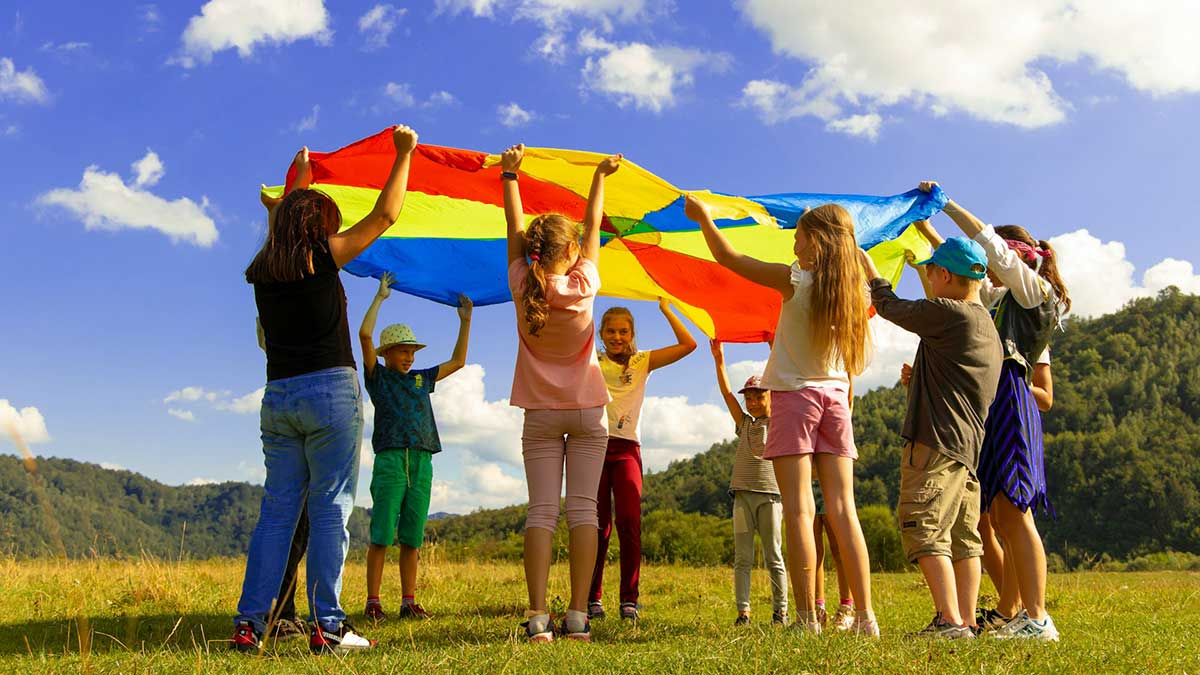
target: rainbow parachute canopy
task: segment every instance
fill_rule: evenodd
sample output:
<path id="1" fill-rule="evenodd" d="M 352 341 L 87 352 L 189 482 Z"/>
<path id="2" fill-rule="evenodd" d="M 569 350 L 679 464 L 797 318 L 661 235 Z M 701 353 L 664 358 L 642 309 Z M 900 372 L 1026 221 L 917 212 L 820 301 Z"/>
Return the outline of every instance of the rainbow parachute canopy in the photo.
<path id="1" fill-rule="evenodd" d="M 459 292 L 481 305 L 508 302 L 506 236 L 498 154 L 420 144 L 413 155 L 406 199 L 398 221 L 344 270 L 358 276 L 379 278 L 385 271 L 395 274 L 394 289 L 449 305 L 456 305 Z M 684 315 L 711 337 L 730 342 L 761 342 L 773 337 L 781 303 L 778 293 L 740 278 L 714 261 L 696 224 L 685 217 L 683 191 L 627 159 L 607 181 L 600 261 L 603 295 L 638 300 L 671 299 Z M 854 218 L 859 245 L 870 253 L 883 275 L 898 283 L 907 250 L 923 256 L 929 246 L 910 223 L 935 215 L 946 202 L 940 189 L 928 194 L 915 190 L 889 197 L 795 193 L 742 197 L 707 191 L 692 192 L 709 206 L 716 224 L 739 251 L 766 261 L 792 264 L 795 221 L 805 209 L 832 202 L 847 208 Z M 372 209 L 396 156 L 389 129 L 330 153 L 310 152 L 314 188 L 328 194 L 340 208 L 344 228 L 353 225 Z M 582 220 L 594 166 L 606 155 L 573 150 L 526 148 L 520 185 L 526 220 L 550 212 Z M 282 186 L 265 189 L 267 196 L 280 196 Z"/>

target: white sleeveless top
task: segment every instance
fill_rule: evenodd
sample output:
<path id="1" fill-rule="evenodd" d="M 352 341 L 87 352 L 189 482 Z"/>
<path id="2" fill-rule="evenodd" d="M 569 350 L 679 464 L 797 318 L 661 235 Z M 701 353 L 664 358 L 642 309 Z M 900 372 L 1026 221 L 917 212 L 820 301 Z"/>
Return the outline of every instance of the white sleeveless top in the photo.
<path id="1" fill-rule="evenodd" d="M 791 266 L 792 297 L 782 304 L 774 341 L 762 379 L 763 388 L 774 391 L 793 391 L 808 387 L 828 387 L 849 391 L 849 379 L 846 371 L 826 363 L 820 363 L 813 351 L 810 324 L 810 310 L 813 275 L 808 271 L 801 269 L 798 262 Z"/>

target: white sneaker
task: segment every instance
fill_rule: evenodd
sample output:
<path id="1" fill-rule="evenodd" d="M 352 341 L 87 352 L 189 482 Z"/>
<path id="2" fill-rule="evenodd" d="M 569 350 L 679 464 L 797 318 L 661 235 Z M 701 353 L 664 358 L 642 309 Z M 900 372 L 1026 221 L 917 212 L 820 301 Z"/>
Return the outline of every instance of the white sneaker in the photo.
<path id="1" fill-rule="evenodd" d="M 855 618 L 851 630 L 852 633 L 872 638 L 880 638 L 880 630 L 877 622 L 875 618 Z"/>
<path id="2" fill-rule="evenodd" d="M 995 632 L 995 639 L 1026 639 L 1047 642 L 1059 642 L 1059 632 L 1048 614 L 1042 622 L 1031 619 L 1026 612 L 1022 611 L 1019 615 L 1002 628 Z"/>
<path id="3" fill-rule="evenodd" d="M 539 613 L 528 611 L 526 613 L 527 620 L 521 624 L 525 629 L 527 639 L 533 643 L 544 643 L 553 642 L 554 638 L 553 626 L 550 617 L 548 613 Z"/>
<path id="4" fill-rule="evenodd" d="M 349 622 L 344 620 L 338 631 L 332 631 L 315 624 L 310 639 L 310 650 L 315 654 L 334 652 L 342 653 L 368 650 L 376 645 L 376 641 L 360 636 Z"/>
<path id="5" fill-rule="evenodd" d="M 852 605 L 844 604 L 840 604 L 832 620 L 832 625 L 835 630 L 844 632 L 850 630 L 854 624 L 854 609 Z"/>

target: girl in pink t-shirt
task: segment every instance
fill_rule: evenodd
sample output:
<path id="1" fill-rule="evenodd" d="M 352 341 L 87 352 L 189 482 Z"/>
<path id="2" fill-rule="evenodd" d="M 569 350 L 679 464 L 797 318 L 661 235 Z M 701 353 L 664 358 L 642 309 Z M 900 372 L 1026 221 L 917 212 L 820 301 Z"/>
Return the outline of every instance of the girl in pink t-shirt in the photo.
<path id="1" fill-rule="evenodd" d="M 525 146 L 515 145 L 503 152 L 501 160 L 509 262 L 508 276 L 516 310 L 519 344 L 510 403 L 526 410 L 521 443 L 529 495 L 524 551 L 529 607 L 525 624 L 527 637 L 534 642 L 552 642 L 554 633 L 548 610 L 547 589 L 553 533 L 557 525 L 566 459 L 566 516 L 570 533 L 569 549 L 571 597 L 562 631 L 569 639 L 591 640 L 586 606 L 598 542 L 597 492 L 608 440 L 605 406 L 611 400 L 596 357 L 593 303 L 600 286 L 598 266 L 605 177 L 619 169 L 621 154 L 606 158 L 596 167 L 585 212 L 582 241 L 575 222 L 559 214 L 540 215 L 525 225 L 518 179 Z"/>

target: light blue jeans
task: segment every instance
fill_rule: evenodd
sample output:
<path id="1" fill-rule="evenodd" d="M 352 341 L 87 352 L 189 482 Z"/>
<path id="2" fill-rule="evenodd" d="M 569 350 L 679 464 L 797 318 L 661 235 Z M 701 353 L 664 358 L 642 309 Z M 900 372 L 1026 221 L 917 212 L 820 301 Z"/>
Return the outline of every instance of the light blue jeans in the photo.
<path id="1" fill-rule="evenodd" d="M 266 471 L 265 488 L 259 519 L 251 538 L 237 621 L 250 621 L 260 633 L 265 630 L 267 618 L 278 593 L 288 558 L 292 539 L 305 499 L 310 521 L 306 580 L 311 619 L 332 630 L 339 628 L 346 615 L 339 603 L 343 568 L 350 538 L 346 526 L 354 505 L 362 429 L 362 403 L 357 374 L 354 368 L 337 367 L 267 383 L 261 409 L 261 430 Z"/>

